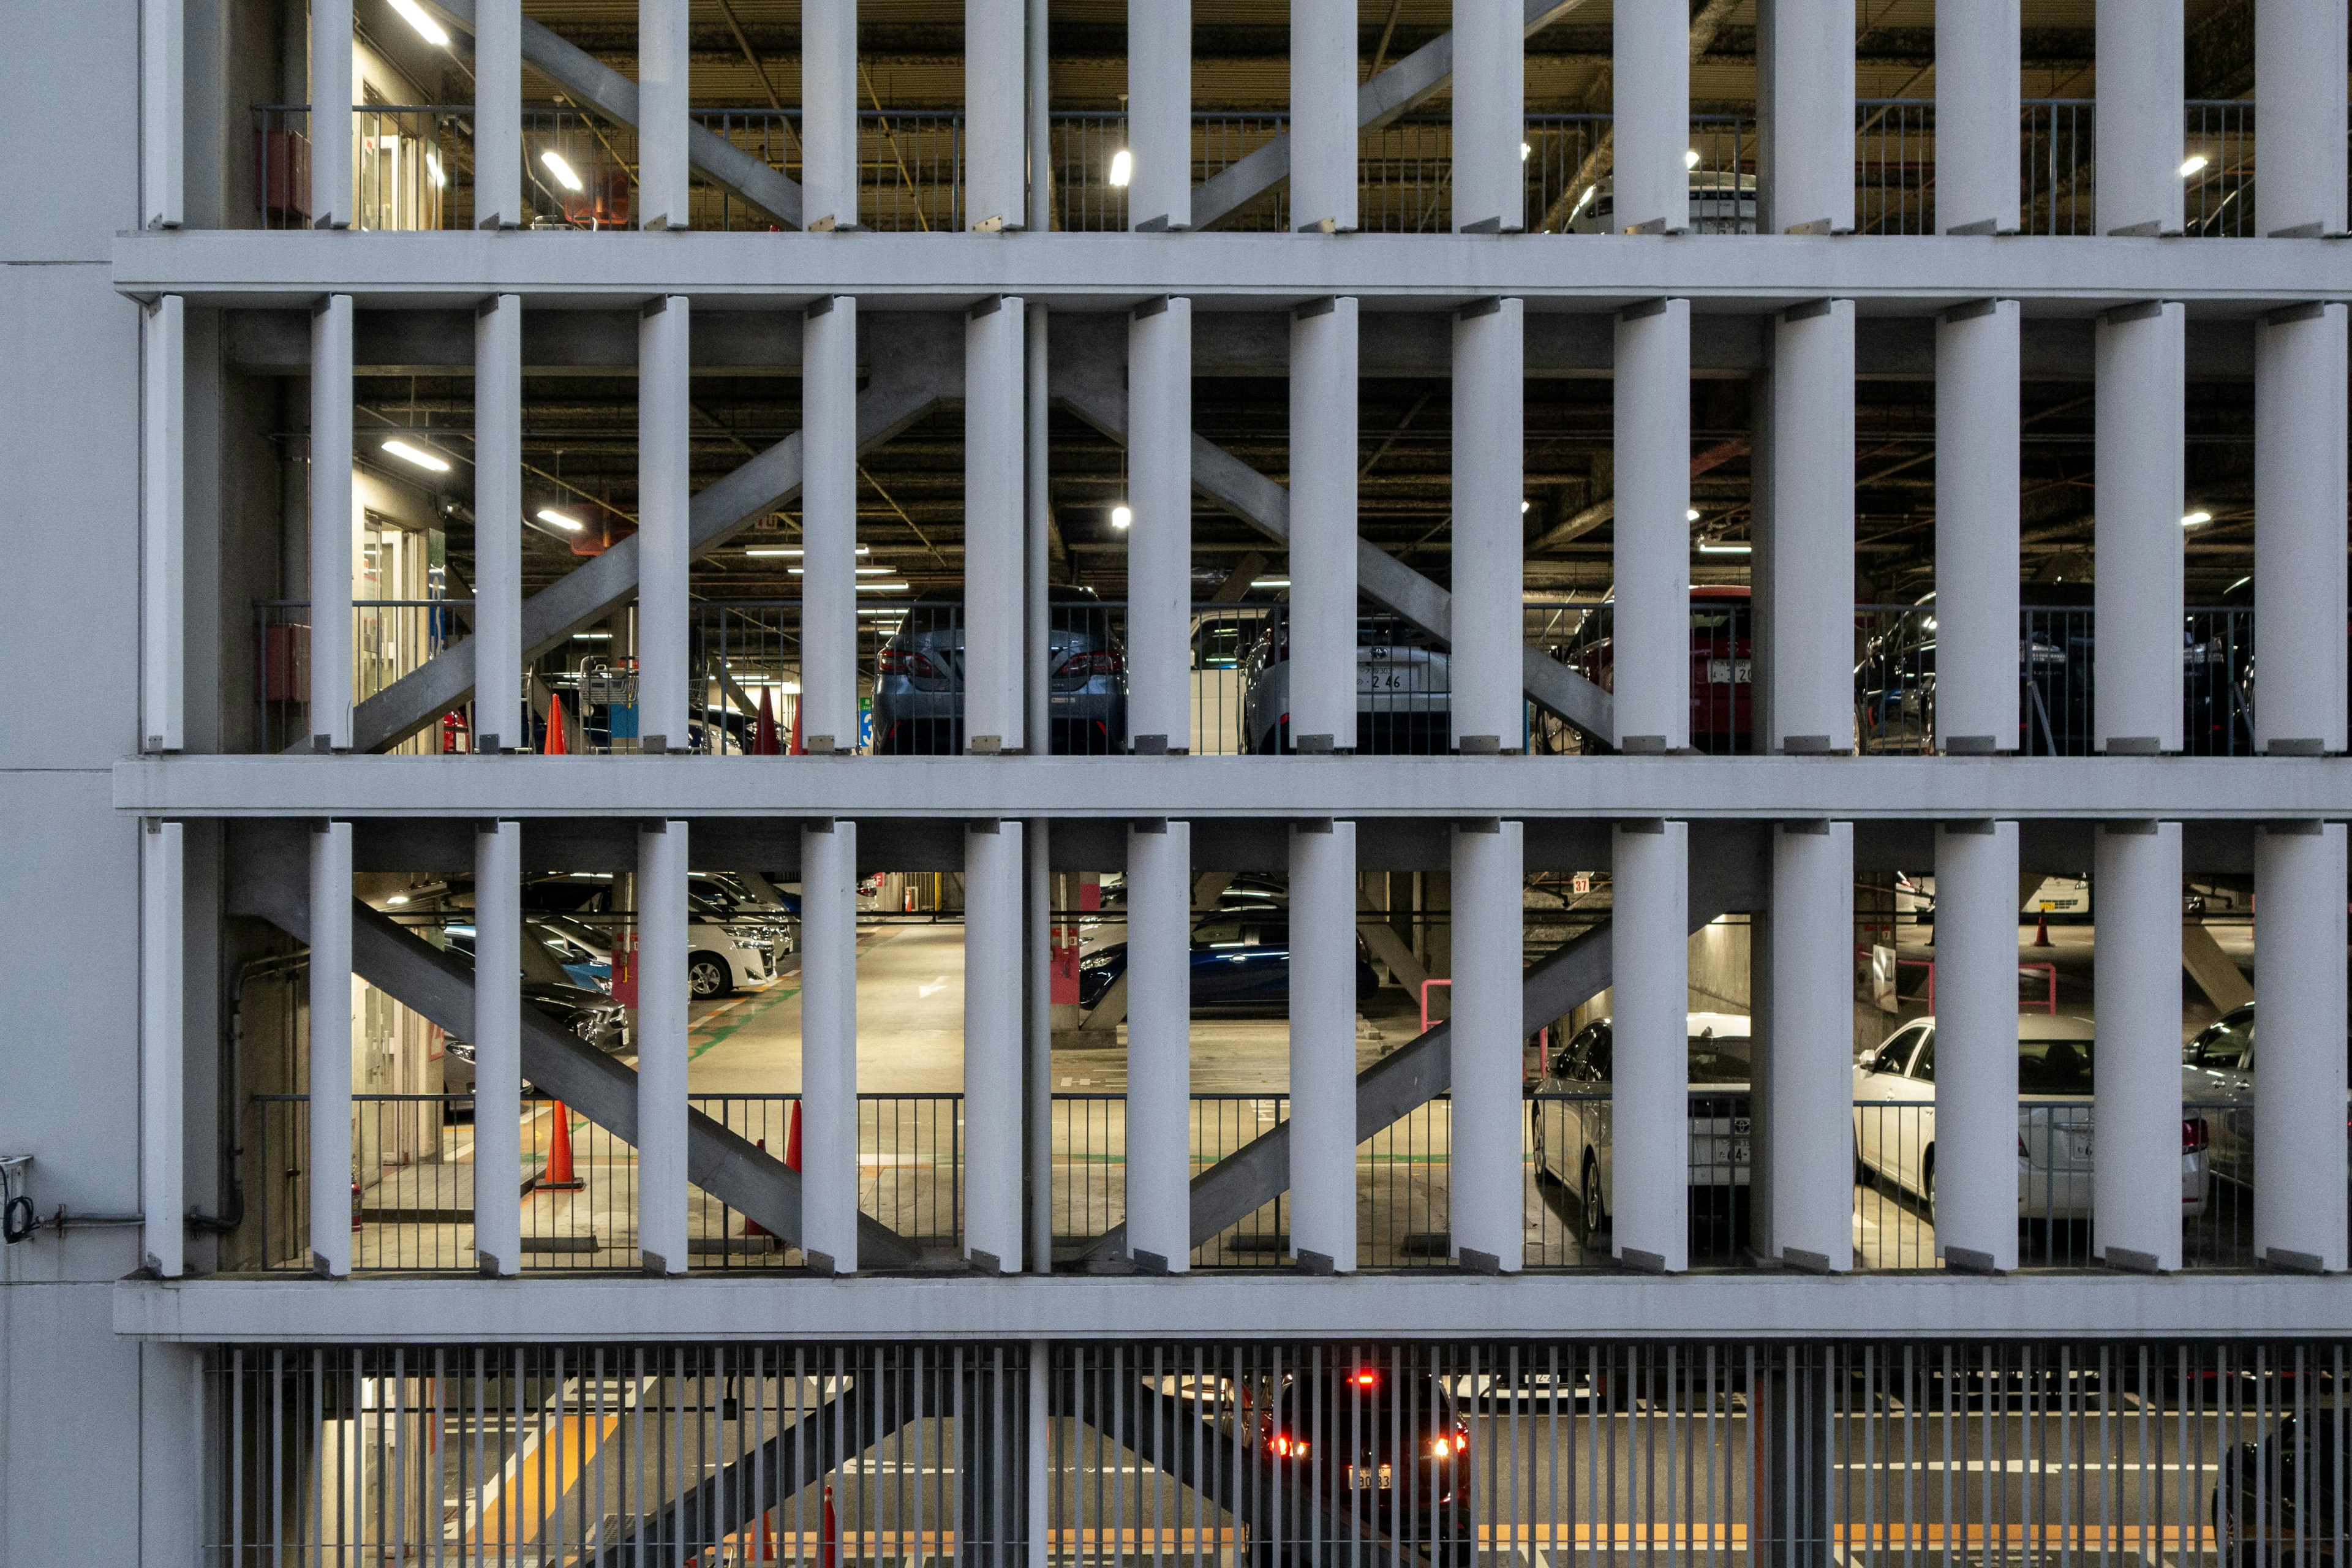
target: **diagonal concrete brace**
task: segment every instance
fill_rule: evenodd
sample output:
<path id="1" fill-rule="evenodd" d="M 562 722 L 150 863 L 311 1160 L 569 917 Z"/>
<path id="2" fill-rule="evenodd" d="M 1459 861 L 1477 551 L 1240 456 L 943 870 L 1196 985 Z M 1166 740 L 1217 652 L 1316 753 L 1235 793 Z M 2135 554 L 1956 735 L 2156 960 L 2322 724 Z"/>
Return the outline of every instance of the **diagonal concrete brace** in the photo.
<path id="1" fill-rule="evenodd" d="M 961 321 L 954 317 L 909 313 L 874 319 L 866 328 L 873 380 L 858 399 L 858 443 L 861 453 L 887 441 L 943 400 L 961 395 L 962 380 Z M 455 644 L 355 708 L 353 749 L 383 752 L 420 731 L 472 694 L 475 679 L 475 644 L 470 638 Z M 530 660 L 604 616 L 635 591 L 639 574 L 638 542 L 634 534 L 585 562 L 523 604 L 523 655 Z M 698 556 L 718 547 L 745 525 L 798 492 L 803 479 L 802 438 L 796 432 L 693 496 L 690 505 L 690 548 Z"/>
<path id="2" fill-rule="evenodd" d="M 381 912 L 353 900 L 353 972 L 462 1040 L 474 1033 L 474 975 L 470 964 L 426 943 Z M 524 1077 L 633 1147 L 636 1142 L 636 1084 L 634 1071 L 523 1005 L 521 1058 Z M 703 1113 L 689 1110 L 688 1181 L 791 1243 L 801 1235 L 801 1181 L 799 1173 Z M 308 941 L 310 919 L 304 824 L 239 825 L 234 838 L 231 913 L 265 919 L 299 940 Z M 859 1263 L 872 1268 L 914 1263 L 917 1250 L 893 1230 L 861 1214 L 859 1224 Z"/>

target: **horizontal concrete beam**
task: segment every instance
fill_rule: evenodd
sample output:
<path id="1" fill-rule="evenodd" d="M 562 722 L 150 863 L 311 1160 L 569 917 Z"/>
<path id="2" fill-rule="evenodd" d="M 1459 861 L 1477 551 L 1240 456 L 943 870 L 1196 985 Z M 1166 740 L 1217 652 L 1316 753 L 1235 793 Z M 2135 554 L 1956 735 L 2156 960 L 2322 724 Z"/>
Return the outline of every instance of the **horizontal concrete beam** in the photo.
<path id="1" fill-rule="evenodd" d="M 1061 818 L 1290 818 L 1310 803 L 1317 816 L 1445 819 L 1460 817 L 1898 820 L 2158 818 L 2179 820 L 2345 819 L 2352 815 L 2352 760 L 2285 758 L 1773 757 L 1717 760 L 1641 757 L 968 757 L 964 758 L 460 757 L 180 756 L 123 759 L 112 770 L 114 805 L 122 811 L 171 817 L 570 817 L 614 815 L 720 818 L 840 816 L 952 819 L 1033 816 L 1045 801 Z"/>

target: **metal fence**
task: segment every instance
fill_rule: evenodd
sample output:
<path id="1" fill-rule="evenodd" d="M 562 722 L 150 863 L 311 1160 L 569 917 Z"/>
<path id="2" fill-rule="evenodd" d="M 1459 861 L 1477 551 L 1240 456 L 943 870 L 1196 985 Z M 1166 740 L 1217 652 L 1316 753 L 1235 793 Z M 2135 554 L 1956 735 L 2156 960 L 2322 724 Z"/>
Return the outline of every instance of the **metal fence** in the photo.
<path id="1" fill-rule="evenodd" d="M 518 1564 L 787 1562 L 819 1568 L 924 1563 L 1187 1564 L 1454 1563 L 1554 1568 L 1636 1555 L 1646 1563 L 2311 1563 L 2341 1561 L 2352 1541 L 2345 1508 L 2352 1434 L 2343 1342 L 2026 1341 L 1229 1342 L 1107 1341 L 1039 1344 L 419 1345 L 347 1348 L 225 1346 L 207 1352 L 197 1403 L 217 1482 L 205 1557 L 224 1568 L 286 1563 Z"/>
<path id="2" fill-rule="evenodd" d="M 1928 235 L 1935 233 L 1936 107 L 1932 100 L 1866 100 L 1856 102 L 1856 234 Z"/>
<path id="3" fill-rule="evenodd" d="M 2252 237 L 2256 236 L 2254 149 L 2255 105 L 2252 100 L 2191 100 L 2186 105 L 2184 144 L 2184 234 L 2190 237 Z"/>

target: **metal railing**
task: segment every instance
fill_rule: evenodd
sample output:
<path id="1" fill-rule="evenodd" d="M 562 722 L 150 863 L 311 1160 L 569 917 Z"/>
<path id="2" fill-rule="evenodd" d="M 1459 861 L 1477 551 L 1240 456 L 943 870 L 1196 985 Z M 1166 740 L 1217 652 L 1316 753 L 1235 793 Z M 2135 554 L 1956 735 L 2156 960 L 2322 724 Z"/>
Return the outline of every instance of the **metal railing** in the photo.
<path id="1" fill-rule="evenodd" d="M 1610 1093 L 1545 1090 L 1528 1094 L 1524 1256 L 1529 1268 L 1614 1268 L 1612 1186 L 1614 1120 Z M 1748 1201 L 1754 1153 L 1748 1093 L 1702 1090 L 1690 1092 L 1686 1156 L 1689 1261 L 1694 1268 L 1735 1267 L 1746 1262 L 1751 1215 Z"/>
<path id="2" fill-rule="evenodd" d="M 1929 235 L 1935 232 L 1934 197 L 1936 143 L 1935 103 L 1932 100 L 1865 100 L 1857 101 L 1855 232 L 1859 234 Z"/>
<path id="3" fill-rule="evenodd" d="M 2254 162 L 2255 103 L 2248 100 L 2190 100 L 2186 106 L 2184 128 L 2184 234 L 2190 237 L 2252 237 L 2258 235 Z"/>

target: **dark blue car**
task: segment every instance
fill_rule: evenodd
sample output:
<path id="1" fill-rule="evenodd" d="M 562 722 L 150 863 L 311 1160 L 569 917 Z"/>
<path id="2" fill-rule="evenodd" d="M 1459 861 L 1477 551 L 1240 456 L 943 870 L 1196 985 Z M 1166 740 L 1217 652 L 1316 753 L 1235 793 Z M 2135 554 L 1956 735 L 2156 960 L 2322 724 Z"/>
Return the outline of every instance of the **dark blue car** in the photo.
<path id="1" fill-rule="evenodd" d="M 1224 910 L 1194 925 L 1191 958 L 1191 999 L 1193 1008 L 1229 1006 L 1279 1009 L 1288 1004 L 1289 958 L 1286 909 Z M 1125 971 L 1128 947 L 1123 943 L 1100 948 L 1080 961 L 1079 1003 L 1091 1009 Z M 1359 937 L 1357 952 L 1357 1001 L 1367 1002 L 1378 989 L 1379 980 Z"/>

